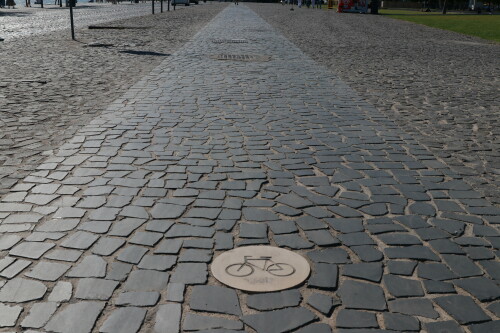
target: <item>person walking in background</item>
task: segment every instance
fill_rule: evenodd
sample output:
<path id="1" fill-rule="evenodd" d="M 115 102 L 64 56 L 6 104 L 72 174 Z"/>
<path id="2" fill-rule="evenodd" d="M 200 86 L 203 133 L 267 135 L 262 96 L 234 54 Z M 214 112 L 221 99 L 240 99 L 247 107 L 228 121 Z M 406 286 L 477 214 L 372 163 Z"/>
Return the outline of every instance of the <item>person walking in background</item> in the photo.
<path id="1" fill-rule="evenodd" d="M 316 3 L 315 5 L 316 0 L 311 0 L 312 8 L 314 9 L 316 5 Z"/>
<path id="2" fill-rule="evenodd" d="M 25 6 L 27 7 L 31 7 L 31 0 L 26 0 Z"/>
<path id="3" fill-rule="evenodd" d="M 10 7 L 15 8 L 15 7 L 16 4 L 14 0 L 8 0 L 6 1 L 6 5 L 9 9 Z"/>
<path id="4" fill-rule="evenodd" d="M 298 0 L 297 6 L 299 7 L 297 8 L 301 8 L 302 4 L 302 0 Z"/>

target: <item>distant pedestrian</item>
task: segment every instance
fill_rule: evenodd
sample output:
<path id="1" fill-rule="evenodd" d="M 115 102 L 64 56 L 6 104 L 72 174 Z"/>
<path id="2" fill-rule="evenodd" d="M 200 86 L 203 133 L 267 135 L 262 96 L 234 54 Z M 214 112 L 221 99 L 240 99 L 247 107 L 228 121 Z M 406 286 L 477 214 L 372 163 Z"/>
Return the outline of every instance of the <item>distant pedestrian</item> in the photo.
<path id="1" fill-rule="evenodd" d="M 6 6 L 10 8 L 11 7 L 15 8 L 16 3 L 15 2 L 14 0 L 7 0 L 6 2 Z"/>
<path id="2" fill-rule="evenodd" d="M 239 5 L 239 0 L 234 0 L 235 5 Z"/>
<path id="3" fill-rule="evenodd" d="M 317 8 L 322 9 L 323 0 L 317 0 L 317 6 L 316 4 Z"/>
<path id="4" fill-rule="evenodd" d="M 26 0 L 26 2 L 25 6 L 27 7 L 31 7 L 31 0 Z"/>
<path id="5" fill-rule="evenodd" d="M 315 0 L 312 0 L 311 3 L 313 10 L 315 8 L 316 4 L 315 5 Z"/>
<path id="6" fill-rule="evenodd" d="M 297 5 L 300 9 L 302 5 L 302 0 L 298 0 L 298 1 Z"/>

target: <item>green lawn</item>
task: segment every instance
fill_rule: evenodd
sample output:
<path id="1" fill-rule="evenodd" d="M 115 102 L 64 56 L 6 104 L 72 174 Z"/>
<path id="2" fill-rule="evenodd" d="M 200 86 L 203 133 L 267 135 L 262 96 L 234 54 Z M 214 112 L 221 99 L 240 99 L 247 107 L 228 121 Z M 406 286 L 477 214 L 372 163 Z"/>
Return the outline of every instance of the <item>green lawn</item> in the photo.
<path id="1" fill-rule="evenodd" d="M 435 12 L 427 13 L 418 11 L 404 10 L 393 10 L 388 9 L 379 11 L 380 14 L 388 16 L 392 18 L 404 20 L 428 26 L 452 31 L 474 36 L 493 41 L 500 42 L 500 15 L 495 15 L 483 14 L 479 15 L 468 12 L 463 13 L 453 12 L 443 15 L 439 12 Z"/>

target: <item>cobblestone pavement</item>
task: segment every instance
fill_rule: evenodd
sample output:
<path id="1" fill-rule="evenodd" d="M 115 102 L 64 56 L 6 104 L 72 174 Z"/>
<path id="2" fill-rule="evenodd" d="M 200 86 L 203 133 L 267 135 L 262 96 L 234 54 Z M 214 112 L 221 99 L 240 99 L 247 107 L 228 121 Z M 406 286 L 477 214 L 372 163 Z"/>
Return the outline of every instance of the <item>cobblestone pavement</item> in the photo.
<path id="1" fill-rule="evenodd" d="M 330 72 L 305 54 L 245 6 L 229 6 L 193 38 L 67 141 L 33 173 L 18 184 L 0 202 L 0 248 L 2 255 L 0 262 L 0 331 L 61 332 L 291 332 L 444 332 L 498 332 L 500 264 L 498 260 L 500 212 L 463 181 L 461 177 Z M 208 272 L 213 257 L 226 250 L 248 244 L 269 244 L 291 249 L 305 256 L 312 263 L 312 274 L 304 285 L 277 293 L 247 293 L 221 286 Z"/>
<path id="2" fill-rule="evenodd" d="M 498 206 L 500 202 L 500 103 L 498 98 L 500 71 L 500 45 L 477 38 L 375 15 L 338 14 L 333 11 L 300 9 L 292 12 L 285 6 L 275 5 L 252 4 L 251 8 L 272 24 L 307 54 L 320 63 L 325 65 L 387 116 L 426 146 L 477 190 Z"/>
<path id="3" fill-rule="evenodd" d="M 163 13 L 115 21 L 101 25 L 129 28 L 117 30 L 113 29 L 91 30 L 84 28 L 75 30 L 77 41 L 72 41 L 68 30 L 32 38 L 18 38 L 0 43 L 0 51 L 3 60 L 0 68 L 0 194 L 5 193 L 33 170 L 63 141 L 72 138 L 76 131 L 99 113 L 107 105 L 120 96 L 136 82 L 181 46 L 218 13 L 225 5 L 216 2 Z"/>
<path id="4" fill-rule="evenodd" d="M 1 9 L 0 14 L 1 19 L 0 26 L 0 37 L 4 38 L 6 41 L 21 37 L 52 33 L 70 28 L 69 8 L 52 5 L 45 5 L 44 10 L 38 6 L 29 8 L 23 7 L 19 7 L 16 9 Z M 115 20 L 147 15 L 151 14 L 151 4 L 141 3 L 137 4 L 123 3 L 118 5 L 106 4 L 97 4 L 85 3 L 77 5 L 74 9 L 74 22 L 75 28 L 85 28 L 89 25 L 97 24 Z"/>

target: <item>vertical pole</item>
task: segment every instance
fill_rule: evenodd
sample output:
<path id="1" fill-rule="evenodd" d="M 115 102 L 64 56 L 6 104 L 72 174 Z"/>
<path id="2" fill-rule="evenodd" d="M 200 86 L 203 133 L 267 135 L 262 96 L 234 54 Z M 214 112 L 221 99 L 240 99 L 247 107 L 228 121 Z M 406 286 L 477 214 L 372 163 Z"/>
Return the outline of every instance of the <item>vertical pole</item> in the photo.
<path id="1" fill-rule="evenodd" d="M 168 1 L 167 4 L 167 10 L 170 11 L 170 0 L 166 0 Z"/>
<path id="2" fill-rule="evenodd" d="M 71 27 L 71 31 L 72 39 L 75 40 L 74 26 L 73 13 L 73 8 L 74 0 L 70 0 L 69 4 L 70 6 L 70 15 Z"/>
<path id="3" fill-rule="evenodd" d="M 154 9 L 155 11 L 154 4 L 154 0 L 150 0 L 152 1 L 152 13 L 154 16 L 155 12 Z"/>
<path id="4" fill-rule="evenodd" d="M 41 8 L 44 8 L 43 0 L 41 0 Z"/>
<path id="5" fill-rule="evenodd" d="M 59 6 L 62 7 L 62 0 L 59 0 Z"/>
<path id="6" fill-rule="evenodd" d="M 161 13 L 163 13 L 163 0 L 160 0 L 161 4 Z"/>

